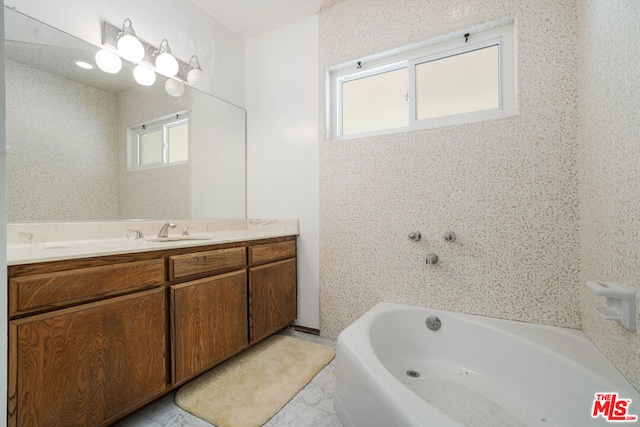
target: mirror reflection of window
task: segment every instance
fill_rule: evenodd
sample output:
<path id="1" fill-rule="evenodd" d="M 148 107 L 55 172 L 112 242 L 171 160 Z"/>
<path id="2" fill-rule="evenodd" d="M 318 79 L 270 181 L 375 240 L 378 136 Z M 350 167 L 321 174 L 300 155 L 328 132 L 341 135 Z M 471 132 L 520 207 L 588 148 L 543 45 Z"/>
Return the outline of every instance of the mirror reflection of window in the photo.
<path id="1" fill-rule="evenodd" d="M 139 165 L 149 165 L 161 163 L 163 162 L 162 153 L 163 153 L 162 132 L 161 130 L 153 130 L 153 131 L 139 135 Z"/>
<path id="2" fill-rule="evenodd" d="M 168 136 L 167 134 L 168 149 L 169 163 L 182 162 L 186 162 L 188 159 L 188 124 L 185 120 L 185 122 L 173 125 L 168 127 Z"/>
<path id="3" fill-rule="evenodd" d="M 189 158 L 188 129 L 188 119 L 187 112 L 181 112 L 168 116 L 152 120 L 141 125 L 135 126 L 130 129 L 133 135 L 132 140 L 135 145 L 134 150 L 136 157 L 135 168 L 155 167 L 168 166 L 175 164 L 183 164 L 187 162 Z"/>

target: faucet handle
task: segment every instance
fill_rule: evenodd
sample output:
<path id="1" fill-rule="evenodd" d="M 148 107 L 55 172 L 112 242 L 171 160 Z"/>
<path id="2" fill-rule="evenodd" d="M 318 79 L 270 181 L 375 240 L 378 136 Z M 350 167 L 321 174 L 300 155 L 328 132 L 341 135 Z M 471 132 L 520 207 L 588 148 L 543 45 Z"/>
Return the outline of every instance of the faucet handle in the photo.
<path id="1" fill-rule="evenodd" d="M 133 228 L 126 228 L 127 238 L 129 238 L 129 233 L 135 233 L 135 240 L 142 239 L 144 238 L 143 232 L 139 229 Z"/>
<path id="2" fill-rule="evenodd" d="M 195 228 L 195 226 L 187 226 L 183 228 L 182 236 L 189 236 L 190 234 L 190 230 L 193 228 Z"/>
<path id="3" fill-rule="evenodd" d="M 407 236 L 409 240 L 418 242 L 421 239 L 422 235 L 420 231 L 416 231 L 409 233 L 408 236 Z"/>

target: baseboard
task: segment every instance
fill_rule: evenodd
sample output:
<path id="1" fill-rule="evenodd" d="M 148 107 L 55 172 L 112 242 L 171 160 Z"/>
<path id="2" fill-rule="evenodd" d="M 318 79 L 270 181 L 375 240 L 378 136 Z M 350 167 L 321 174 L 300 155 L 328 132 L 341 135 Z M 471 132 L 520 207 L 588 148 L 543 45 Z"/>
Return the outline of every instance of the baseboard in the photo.
<path id="1" fill-rule="evenodd" d="M 308 327 L 298 325 L 294 325 L 294 329 L 297 331 L 310 334 L 316 335 L 320 335 L 320 331 L 321 330 Z"/>

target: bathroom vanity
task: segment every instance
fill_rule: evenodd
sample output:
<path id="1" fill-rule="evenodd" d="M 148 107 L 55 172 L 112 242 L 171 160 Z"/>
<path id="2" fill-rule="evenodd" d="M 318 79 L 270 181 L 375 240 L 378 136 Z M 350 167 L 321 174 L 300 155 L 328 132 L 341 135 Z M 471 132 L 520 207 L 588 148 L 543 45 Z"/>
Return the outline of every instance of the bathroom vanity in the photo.
<path id="1" fill-rule="evenodd" d="M 232 239 L 179 242 L 165 246 L 146 242 L 134 251 L 66 259 L 59 254 L 56 260 L 13 264 L 8 266 L 9 328 L 8 422 L 10 426 L 63 425 L 106 425 L 120 418 L 294 322 L 296 317 L 296 232 L 274 237 L 260 237 L 260 233 L 238 233 Z"/>

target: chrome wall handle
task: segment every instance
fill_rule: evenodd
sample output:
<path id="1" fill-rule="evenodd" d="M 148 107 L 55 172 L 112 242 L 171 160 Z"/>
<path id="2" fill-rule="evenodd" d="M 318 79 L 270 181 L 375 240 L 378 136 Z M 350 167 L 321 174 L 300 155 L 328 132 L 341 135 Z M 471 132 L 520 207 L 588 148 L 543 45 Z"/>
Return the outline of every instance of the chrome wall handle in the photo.
<path id="1" fill-rule="evenodd" d="M 448 242 L 455 242 L 456 240 L 456 235 L 454 232 L 450 231 L 449 231 L 444 234 L 444 240 Z"/>
<path id="2" fill-rule="evenodd" d="M 408 239 L 412 241 L 420 241 L 422 235 L 420 231 L 415 231 L 408 234 Z"/>

